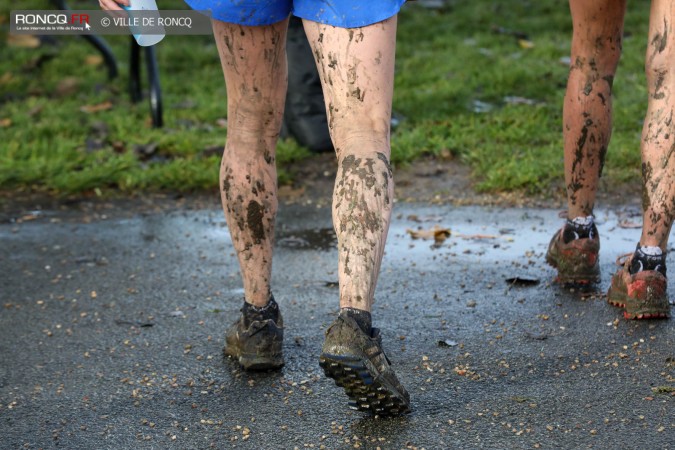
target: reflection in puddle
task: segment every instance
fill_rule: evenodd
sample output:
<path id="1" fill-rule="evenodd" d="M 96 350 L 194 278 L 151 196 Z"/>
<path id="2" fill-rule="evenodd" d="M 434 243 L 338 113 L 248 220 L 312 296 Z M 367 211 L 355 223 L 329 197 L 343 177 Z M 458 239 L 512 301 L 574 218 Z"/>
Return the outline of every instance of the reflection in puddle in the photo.
<path id="1" fill-rule="evenodd" d="M 322 250 L 327 251 L 337 248 L 337 239 L 334 229 L 330 228 L 322 228 L 320 229 L 292 230 L 285 231 L 279 234 L 277 238 L 277 245 L 288 248 L 302 250 Z"/>

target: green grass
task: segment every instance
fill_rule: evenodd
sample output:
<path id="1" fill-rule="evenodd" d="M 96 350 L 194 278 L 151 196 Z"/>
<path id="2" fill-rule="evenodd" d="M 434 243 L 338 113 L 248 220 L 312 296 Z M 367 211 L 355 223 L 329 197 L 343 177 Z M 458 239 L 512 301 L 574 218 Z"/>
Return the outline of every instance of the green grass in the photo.
<path id="1" fill-rule="evenodd" d="M 157 48 L 162 80 L 165 127 L 159 130 L 151 128 L 148 103 L 131 104 L 126 89 L 128 70 L 128 37 L 107 36 L 120 62 L 120 77 L 110 84 L 103 65 L 86 63 L 96 50 L 77 37 L 59 37 L 57 44 L 28 48 L 0 45 L 0 125 L 0 189 L 43 191 L 59 195 L 94 191 L 101 194 L 155 190 L 192 191 L 217 187 L 219 160 L 213 150 L 224 143 L 227 129 L 219 125 L 226 116 L 226 96 L 217 52 L 211 36 L 168 36 Z M 394 165 L 403 165 L 423 156 L 453 155 L 471 167 L 478 190 L 538 192 L 552 185 L 562 185 L 561 108 L 568 68 L 559 61 L 568 55 L 571 26 L 567 1 L 470 1 L 451 0 L 442 10 L 427 10 L 413 3 L 405 6 L 400 16 L 394 110 L 405 118 L 392 137 Z M 639 173 L 639 137 L 647 99 L 643 69 L 643 57 L 647 41 L 648 13 L 646 2 L 629 2 L 624 53 L 615 82 L 614 127 L 604 178 L 611 183 L 634 179 Z M 292 162 L 312 155 L 290 140 L 279 142 L 277 158 L 282 183 L 292 179 Z M 133 149 L 151 144 L 157 146 L 155 158 L 143 161 Z M 514 36 L 494 31 L 499 28 L 525 33 L 534 46 L 522 46 Z M 82 112 L 81 107 L 110 101 L 113 108 L 95 113 Z M 21 3 L 21 8 L 50 9 L 47 0 L 29 0 Z M 6 40 L 8 11 L 0 9 L 0 33 L 0 39 Z M 186 8 L 180 0 L 162 0 L 163 8 Z M 535 104 L 508 104 L 506 97 L 524 97 Z M 93 8 L 96 2 L 71 0 L 72 7 Z M 474 112 L 476 105 L 489 108 L 486 112 Z"/>
<path id="2" fill-rule="evenodd" d="M 482 1 L 466 2 L 454 1 L 447 9 L 434 12 L 412 7 L 401 17 L 394 108 L 410 119 L 394 135 L 393 150 L 397 162 L 411 161 L 422 152 L 434 155 L 450 152 L 471 167 L 479 190 L 492 191 L 520 190 L 535 193 L 556 183 L 562 184 L 562 158 L 561 109 L 568 69 L 560 60 L 568 56 L 571 25 L 567 1 L 534 2 L 528 1 Z M 645 5 L 631 3 L 626 24 L 627 39 L 624 44 L 624 53 L 615 82 L 614 132 L 607 159 L 605 179 L 616 182 L 634 179 L 639 173 L 639 138 L 647 99 L 643 69 L 643 57 L 647 41 L 648 11 Z M 534 46 L 524 49 L 513 35 L 494 32 L 499 28 L 525 33 Z M 533 101 L 533 105 L 514 105 L 504 101 L 509 97 L 522 97 Z M 476 100 L 492 107 L 487 113 L 472 112 Z"/>

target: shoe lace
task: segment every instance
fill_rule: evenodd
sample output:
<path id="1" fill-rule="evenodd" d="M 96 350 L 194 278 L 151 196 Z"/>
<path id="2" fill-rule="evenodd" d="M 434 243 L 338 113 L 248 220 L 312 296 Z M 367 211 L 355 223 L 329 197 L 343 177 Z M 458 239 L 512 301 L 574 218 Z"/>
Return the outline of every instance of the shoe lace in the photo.
<path id="1" fill-rule="evenodd" d="M 375 356 L 378 354 L 383 354 L 384 358 L 389 365 L 391 365 L 391 362 L 388 357 L 386 353 L 382 344 L 382 336 L 380 330 L 377 328 L 373 327 L 371 331 L 371 337 L 375 339 L 379 347 L 378 352 Z"/>

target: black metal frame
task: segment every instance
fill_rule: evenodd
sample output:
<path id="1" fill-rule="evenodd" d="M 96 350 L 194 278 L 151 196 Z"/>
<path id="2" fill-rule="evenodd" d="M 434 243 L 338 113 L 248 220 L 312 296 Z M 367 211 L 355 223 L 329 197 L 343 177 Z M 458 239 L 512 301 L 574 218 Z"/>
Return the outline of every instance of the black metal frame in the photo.
<path id="1" fill-rule="evenodd" d="M 161 89 L 159 77 L 159 70 L 154 46 L 143 47 L 145 55 L 147 75 L 149 84 L 149 97 L 153 126 L 160 129 L 163 125 L 162 102 Z M 140 73 L 141 48 L 132 36 L 130 46 L 130 67 L 129 90 L 132 101 L 136 103 L 142 100 L 141 78 Z"/>
<path id="2" fill-rule="evenodd" d="M 147 74 L 149 85 L 149 96 L 153 127 L 160 129 L 163 125 L 162 102 L 161 89 L 158 66 L 154 46 L 144 47 Z M 141 48 L 132 36 L 131 36 L 129 90 L 132 102 L 137 103 L 143 99 L 140 69 Z M 119 73 L 117 63 L 115 56 L 105 40 L 96 35 L 86 34 L 81 36 L 98 50 L 102 56 L 107 67 L 109 80 L 115 79 Z M 52 0 L 57 7 L 62 10 L 69 10 L 71 9 L 65 0 Z"/>

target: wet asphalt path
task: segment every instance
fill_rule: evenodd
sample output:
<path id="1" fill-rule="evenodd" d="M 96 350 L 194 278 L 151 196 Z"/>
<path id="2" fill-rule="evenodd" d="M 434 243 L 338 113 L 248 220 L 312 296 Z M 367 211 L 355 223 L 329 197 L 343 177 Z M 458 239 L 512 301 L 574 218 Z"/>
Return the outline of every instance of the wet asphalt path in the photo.
<path id="1" fill-rule="evenodd" d="M 230 239 L 221 211 L 207 210 L 101 218 L 85 224 L 77 215 L 46 211 L 21 223 L 5 221 L 0 228 L 0 448 L 134 449 L 271 448 L 594 448 L 675 449 L 675 320 L 629 322 L 600 295 L 583 294 L 550 283 L 555 272 L 543 263 L 548 238 L 561 223 L 556 211 L 400 204 L 396 207 L 374 308 L 375 325 L 382 328 L 389 356 L 412 397 L 414 413 L 400 419 L 374 419 L 348 409 L 342 392 L 320 373 L 318 359 L 324 330 L 337 311 L 337 257 L 328 208 L 294 205 L 281 207 L 274 272 L 274 291 L 286 320 L 286 367 L 279 373 L 247 374 L 222 358 L 223 330 L 237 315 L 243 295 Z M 602 291 L 607 289 L 617 255 L 633 249 L 640 230 L 622 227 L 639 221 L 634 209 L 600 211 Z M 436 225 L 451 229 L 451 236 L 438 246 L 427 240 L 413 240 L 406 230 L 427 230 Z"/>

